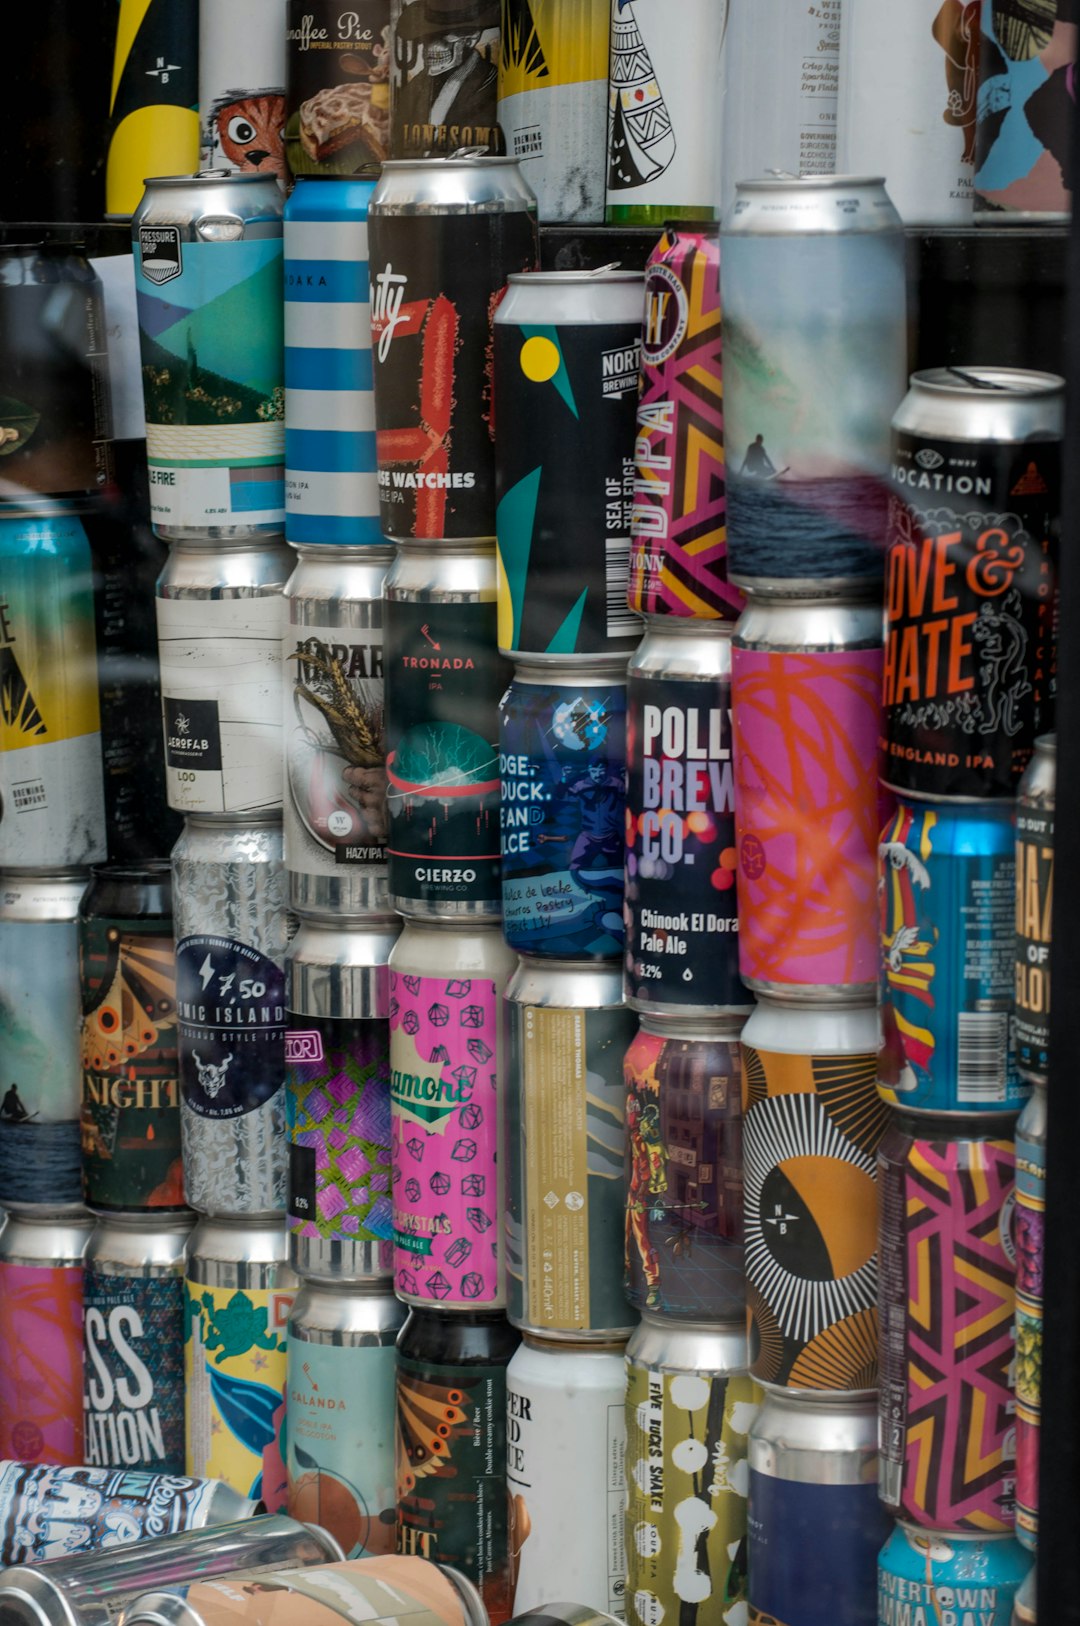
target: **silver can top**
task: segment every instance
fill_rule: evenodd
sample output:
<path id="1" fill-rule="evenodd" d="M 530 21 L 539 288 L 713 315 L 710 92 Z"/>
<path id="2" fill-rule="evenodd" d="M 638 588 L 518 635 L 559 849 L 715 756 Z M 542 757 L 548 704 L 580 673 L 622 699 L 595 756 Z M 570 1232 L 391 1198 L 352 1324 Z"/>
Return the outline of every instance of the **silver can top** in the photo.
<path id="1" fill-rule="evenodd" d="M 823 175 L 797 176 L 776 172 L 737 183 L 735 200 L 723 218 L 722 236 L 855 235 L 883 232 L 901 232 L 901 218 L 889 198 L 883 176 Z"/>
<path id="2" fill-rule="evenodd" d="M 535 195 L 524 179 L 517 160 L 507 156 L 477 155 L 392 160 L 384 163 L 381 176 L 369 203 L 370 216 L 514 213 L 536 213 L 537 205 Z"/>
<path id="3" fill-rule="evenodd" d="M 891 422 L 894 431 L 947 440 L 1005 442 L 1060 438 L 1064 432 L 1065 380 L 1058 375 L 1028 369 L 974 366 L 958 366 L 920 371 L 911 376 L 909 390 Z"/>

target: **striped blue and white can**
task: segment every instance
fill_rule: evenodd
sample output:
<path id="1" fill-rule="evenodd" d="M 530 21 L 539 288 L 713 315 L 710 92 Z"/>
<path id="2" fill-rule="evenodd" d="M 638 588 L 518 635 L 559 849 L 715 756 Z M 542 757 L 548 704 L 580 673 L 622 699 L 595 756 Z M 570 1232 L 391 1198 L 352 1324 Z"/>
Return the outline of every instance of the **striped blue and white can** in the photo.
<path id="1" fill-rule="evenodd" d="M 284 212 L 285 285 L 285 538 L 292 544 L 385 545 L 380 527 L 371 354 L 367 214 L 374 181 L 299 177 Z"/>

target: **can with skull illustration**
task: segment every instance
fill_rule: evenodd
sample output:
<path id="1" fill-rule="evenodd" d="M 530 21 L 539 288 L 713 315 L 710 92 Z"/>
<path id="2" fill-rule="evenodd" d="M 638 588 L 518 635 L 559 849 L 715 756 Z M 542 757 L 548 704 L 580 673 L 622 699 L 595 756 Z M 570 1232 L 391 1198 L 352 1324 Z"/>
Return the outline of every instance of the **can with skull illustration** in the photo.
<path id="1" fill-rule="evenodd" d="M 394 159 L 439 157 L 461 150 L 497 154 L 503 150 L 502 134 L 497 119 L 497 93 L 500 58 L 500 10 L 498 0 L 460 0 L 449 5 L 436 0 L 391 0 L 392 82 L 391 152 Z"/>

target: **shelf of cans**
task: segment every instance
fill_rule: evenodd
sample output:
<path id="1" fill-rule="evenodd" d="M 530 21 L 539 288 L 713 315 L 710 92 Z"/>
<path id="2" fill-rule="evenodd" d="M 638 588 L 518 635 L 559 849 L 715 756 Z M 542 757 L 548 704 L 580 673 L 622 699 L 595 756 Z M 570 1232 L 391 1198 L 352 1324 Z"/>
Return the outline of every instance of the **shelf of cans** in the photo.
<path id="1" fill-rule="evenodd" d="M 819 1597 L 850 1622 L 956 1607 L 1003 1626 L 1035 1545 L 1053 791 L 1053 684 L 1063 385 L 1054 375 L 972 365 L 908 378 L 902 223 L 880 181 L 776 176 L 739 184 L 721 233 L 711 217 L 725 184 L 704 137 L 708 86 L 657 106 L 676 32 L 658 32 L 659 0 L 616 0 L 608 78 L 516 86 L 542 42 L 608 36 L 606 5 L 505 6 L 501 118 L 522 156 L 384 157 L 392 75 L 426 147 L 446 147 L 402 63 L 466 58 L 418 1 L 312 69 L 319 6 L 290 7 L 284 145 L 295 181 L 284 203 L 270 112 L 234 86 L 278 83 L 218 6 L 202 6 L 207 153 L 226 173 L 171 176 L 114 202 L 132 218 L 152 521 L 170 553 L 156 592 L 166 789 L 185 826 L 167 862 L 86 867 L 108 857 L 84 510 L 107 474 L 101 388 L 52 386 L 56 415 L 84 410 L 70 447 L 13 411 L 3 548 L 4 741 L 0 851 L 7 1091 L 0 1103 L 1 1450 L 30 1464 L 87 1464 L 86 1485 L 134 1468 L 220 1481 L 239 1498 L 325 1527 L 347 1557 L 396 1551 L 450 1563 L 478 1588 L 492 1626 L 557 1596 L 648 1626 L 673 1614 L 815 1626 Z M 568 210 L 568 166 L 610 106 L 609 221 L 675 217 L 641 273 L 540 271 L 536 216 L 598 220 L 605 161 Z M 763 35 L 717 6 L 703 13 L 696 72 L 728 64 L 727 119 L 757 129 L 730 59 L 761 65 Z M 78 283 L 87 356 L 96 356 L 94 275 L 69 251 L 21 260 L 19 292 Z M 724 137 L 739 173 L 817 164 L 822 137 L 796 131 L 786 108 L 769 153 Z M 78 1546 L 78 1509 L 0 1555 L 32 1562 Z M 833 84 L 838 7 L 811 7 L 820 100 Z M 972 170 L 971 126 L 958 117 L 933 135 Z M 490 8 L 476 7 L 465 52 L 490 61 Z M 971 175 L 904 219 L 948 219 Z M 982 206 L 1029 212 L 1023 193 L 983 182 Z M 850 6 L 849 53 L 872 49 L 860 23 L 883 8 Z M 956 18 L 940 70 L 974 48 Z M 681 158 L 652 150 L 685 112 Z"/>

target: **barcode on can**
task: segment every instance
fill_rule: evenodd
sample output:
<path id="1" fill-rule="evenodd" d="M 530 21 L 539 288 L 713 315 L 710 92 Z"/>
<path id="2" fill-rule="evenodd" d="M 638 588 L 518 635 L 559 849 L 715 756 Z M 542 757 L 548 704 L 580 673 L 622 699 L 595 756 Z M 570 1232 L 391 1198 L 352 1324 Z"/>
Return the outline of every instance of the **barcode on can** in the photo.
<path id="1" fill-rule="evenodd" d="M 630 538 L 606 538 L 606 629 L 608 638 L 632 636 L 643 628 L 641 620 L 628 606 L 627 599 L 630 563 Z"/>
<path id="2" fill-rule="evenodd" d="M 1009 1044 L 1009 1013 L 1005 1011 L 963 1012 L 958 1015 L 957 1024 L 958 1057 L 957 1062 L 957 1097 L 960 1102 L 1000 1102 L 1006 1098 Z"/>

